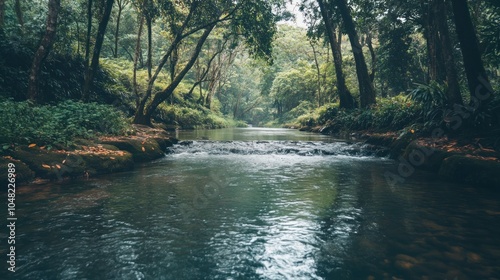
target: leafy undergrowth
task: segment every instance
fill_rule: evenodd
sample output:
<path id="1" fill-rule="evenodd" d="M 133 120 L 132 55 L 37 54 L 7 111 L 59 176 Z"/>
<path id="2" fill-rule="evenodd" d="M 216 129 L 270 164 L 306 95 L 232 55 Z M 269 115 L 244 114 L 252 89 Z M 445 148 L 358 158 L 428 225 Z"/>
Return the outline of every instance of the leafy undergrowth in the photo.
<path id="1" fill-rule="evenodd" d="M 0 102 L 0 122 L 2 125 L 0 128 L 0 143 L 3 149 L 7 149 L 13 144 L 28 144 L 35 143 L 41 145 L 59 145 L 66 146 L 70 145 L 75 138 L 80 138 L 91 139 L 101 135 L 123 135 L 130 131 L 131 127 L 124 115 L 112 106 L 94 103 L 84 103 L 67 100 L 56 105 L 49 105 L 35 106 L 28 101 L 18 102 L 10 100 Z"/>
<path id="2" fill-rule="evenodd" d="M 416 102 L 409 100 L 404 96 L 397 96 L 389 99 L 379 99 L 377 105 L 368 109 L 361 109 L 349 110 L 340 109 L 338 103 L 332 103 L 322 106 L 307 114 L 300 116 L 293 122 L 288 125 L 295 126 L 306 126 L 310 127 L 321 126 L 327 126 L 334 130 L 353 130 L 376 129 L 399 130 L 416 123 L 422 119 L 422 107 Z"/>
<path id="3" fill-rule="evenodd" d="M 247 127 L 246 123 L 241 121 L 237 121 L 223 116 L 217 113 L 198 105 L 191 105 L 192 107 L 176 105 L 168 105 L 162 104 L 158 109 L 158 111 L 155 117 L 157 121 L 161 121 L 162 123 L 171 124 L 186 129 L 213 129 L 229 127 Z"/>

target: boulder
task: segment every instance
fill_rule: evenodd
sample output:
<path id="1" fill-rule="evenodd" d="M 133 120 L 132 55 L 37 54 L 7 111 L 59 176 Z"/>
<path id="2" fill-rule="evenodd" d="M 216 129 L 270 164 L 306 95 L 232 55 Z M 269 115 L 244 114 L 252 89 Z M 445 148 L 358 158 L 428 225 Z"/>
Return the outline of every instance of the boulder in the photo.
<path id="1" fill-rule="evenodd" d="M 9 163 L 13 163 L 15 166 L 15 170 L 16 180 L 15 178 L 16 183 L 24 183 L 31 182 L 35 178 L 35 174 L 26 164 L 19 160 L 15 159 L 10 156 L 4 156 L 0 158 L 0 177 L 2 181 L 6 182 L 8 175 Z"/>
<path id="2" fill-rule="evenodd" d="M 164 150 L 157 141 L 152 138 L 130 137 L 115 137 L 111 138 L 105 138 L 101 139 L 101 143 L 104 144 L 115 146 L 119 149 L 131 153 L 134 161 L 137 162 L 145 162 L 157 159 L 163 157 L 165 153 Z M 167 146 L 169 144 L 163 143 L 163 146 Z"/>
<path id="3" fill-rule="evenodd" d="M 404 152 L 403 157 L 417 167 L 421 169 L 437 173 L 442 165 L 443 160 L 449 157 L 458 154 L 456 153 L 448 152 L 443 150 L 430 147 L 419 144 L 417 141 L 412 141 L 406 148 Z"/>
<path id="4" fill-rule="evenodd" d="M 477 157 L 458 155 L 454 155 L 444 159 L 439 170 L 439 174 L 451 180 L 458 182 L 464 182 L 474 184 L 475 186 L 496 187 L 500 186 L 500 162 L 497 160 Z"/>
<path id="5" fill-rule="evenodd" d="M 12 158 L 24 163 L 34 175 L 28 178 L 37 177 L 47 179 L 54 179 L 61 180 L 68 177 L 74 178 L 79 177 L 116 172 L 129 170 L 133 168 L 134 163 L 131 154 L 125 151 L 111 150 L 106 149 L 101 146 L 91 147 L 84 146 L 84 149 L 71 151 L 59 150 L 53 150 L 49 151 L 38 148 L 21 147 L 9 153 Z"/>

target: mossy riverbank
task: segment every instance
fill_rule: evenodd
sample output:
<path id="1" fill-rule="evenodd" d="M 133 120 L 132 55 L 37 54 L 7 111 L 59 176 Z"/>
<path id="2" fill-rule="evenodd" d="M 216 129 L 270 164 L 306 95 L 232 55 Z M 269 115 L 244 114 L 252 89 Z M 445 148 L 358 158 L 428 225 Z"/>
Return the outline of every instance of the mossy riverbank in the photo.
<path id="1" fill-rule="evenodd" d="M 7 178 L 8 163 L 15 164 L 16 184 L 22 184 L 51 180 L 61 181 L 73 178 L 87 178 L 99 175 L 132 170 L 136 164 L 151 161 L 163 157 L 168 147 L 178 142 L 171 137 L 164 130 L 135 125 L 136 134 L 132 136 L 102 137 L 92 140 L 77 140 L 71 148 L 50 150 L 34 145 L 21 145 L 5 153 L 0 159 L 0 173 L 1 178 Z"/>
<path id="2" fill-rule="evenodd" d="M 500 185 L 500 152 L 498 148 L 500 141 L 498 137 L 449 137 L 443 133 L 432 136 L 419 135 L 410 131 L 404 133 L 392 131 L 382 132 L 375 132 L 370 130 L 348 131 L 331 130 L 327 127 L 305 127 L 298 128 L 302 131 L 320 133 L 333 136 L 337 138 L 357 141 L 387 149 L 386 156 L 398 162 L 398 168 L 388 176 L 388 182 L 401 182 L 413 174 L 415 169 L 424 170 L 435 174 L 446 180 L 473 185 L 472 186 L 498 188 Z"/>

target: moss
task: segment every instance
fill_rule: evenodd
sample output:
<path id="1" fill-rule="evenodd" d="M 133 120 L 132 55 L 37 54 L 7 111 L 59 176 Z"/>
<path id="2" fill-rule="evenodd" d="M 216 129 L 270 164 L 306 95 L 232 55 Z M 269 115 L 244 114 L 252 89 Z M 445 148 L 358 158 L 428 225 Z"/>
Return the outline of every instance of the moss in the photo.
<path id="1" fill-rule="evenodd" d="M 11 152 L 11 156 L 25 163 L 34 173 L 36 177 L 39 177 L 53 179 L 59 178 L 63 173 L 74 173 L 75 171 L 79 171 L 83 174 L 84 169 L 76 159 L 67 155 L 66 153 L 57 151 L 48 151 L 35 148 L 30 149 L 30 148 L 23 147 L 18 149 L 15 151 Z"/>
<path id="2" fill-rule="evenodd" d="M 127 171 L 133 169 L 134 165 L 134 162 L 130 153 L 129 152 L 119 152 L 111 153 L 106 155 L 96 154 L 84 154 L 80 155 L 84 163 L 86 171 L 89 175 L 97 175 L 109 173 Z"/>
<path id="3" fill-rule="evenodd" d="M 117 138 L 109 139 L 110 138 L 102 140 L 102 144 L 106 144 L 115 146 L 122 150 L 126 151 L 132 154 L 133 160 L 136 162 L 144 162 L 154 160 L 160 158 L 164 156 L 164 151 L 158 142 L 151 138 L 144 139 L 140 138 Z"/>
<path id="4" fill-rule="evenodd" d="M 11 157 L 0 157 L 0 178 L 4 178 L 2 180 L 8 178 L 8 169 L 9 169 L 8 165 L 9 163 L 13 163 L 15 165 L 16 183 L 24 183 L 29 182 L 33 180 L 35 176 L 35 174 L 26 164 L 19 160 L 15 159 Z"/>
<path id="5" fill-rule="evenodd" d="M 412 141 L 407 147 L 404 152 L 403 157 L 408 160 L 412 160 L 418 162 L 422 161 L 417 167 L 425 170 L 437 173 L 439 170 L 444 160 L 445 159 L 451 156 L 456 155 L 456 153 L 447 152 L 442 150 L 420 145 L 416 141 Z M 413 157 L 412 159 L 409 157 Z"/>
<path id="6" fill-rule="evenodd" d="M 33 148 L 21 147 L 16 150 L 11 152 L 11 157 L 25 163 L 26 169 L 30 171 L 23 172 L 26 179 L 22 182 L 27 182 L 36 177 L 55 180 L 61 180 L 68 177 L 73 178 L 81 177 L 89 175 L 96 175 L 129 170 L 133 168 L 134 162 L 130 153 L 122 151 L 106 149 L 102 146 L 97 147 L 91 147 L 87 150 L 63 151 L 64 150 L 50 151 L 42 150 L 38 148 Z M 15 163 L 21 172 L 23 165 Z M 115 148 L 117 147 L 109 146 Z"/>
<path id="7" fill-rule="evenodd" d="M 416 137 L 412 134 L 404 134 L 391 143 L 389 147 L 391 151 L 389 157 L 392 159 L 396 159 L 400 156 L 404 154 L 404 152 L 408 146 L 415 138 Z"/>
<path id="8" fill-rule="evenodd" d="M 500 186 L 500 162 L 492 160 L 488 160 L 480 158 L 457 155 L 453 155 L 443 160 L 443 162 L 439 171 L 439 174 L 451 180 L 458 182 L 463 182 L 475 184 L 477 186 L 497 187 Z"/>

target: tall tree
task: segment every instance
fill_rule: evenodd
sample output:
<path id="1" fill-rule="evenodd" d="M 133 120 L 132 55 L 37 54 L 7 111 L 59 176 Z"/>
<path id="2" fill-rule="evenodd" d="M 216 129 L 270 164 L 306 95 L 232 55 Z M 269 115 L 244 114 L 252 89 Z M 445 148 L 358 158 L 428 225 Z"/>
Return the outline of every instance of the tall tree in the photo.
<path id="1" fill-rule="evenodd" d="M 114 48 L 113 55 L 114 53 L 114 58 L 118 58 L 118 50 L 119 36 L 120 26 L 121 16 L 124 9 L 129 3 L 129 0 L 117 0 L 117 6 L 118 10 L 117 15 L 115 33 Z"/>
<path id="2" fill-rule="evenodd" d="M 152 54 L 153 34 L 152 30 L 154 21 L 155 21 L 159 14 L 159 8 L 157 4 L 154 0 L 138 0 L 138 6 L 140 11 L 144 17 L 147 33 L 147 59 L 146 63 L 148 72 L 148 79 L 150 80 L 152 77 Z M 170 1 L 165 1 L 163 8 L 172 12 L 175 13 L 175 9 Z"/>
<path id="3" fill-rule="evenodd" d="M 445 70 L 441 46 L 439 38 L 439 33 L 437 21 L 438 19 L 436 18 L 437 14 L 438 2 L 437 0 L 422 0 L 422 11 L 424 19 L 423 21 L 424 23 L 424 35 L 426 39 L 426 43 L 428 56 L 428 74 L 431 81 L 443 82 L 446 78 Z"/>
<path id="4" fill-rule="evenodd" d="M 14 7 L 17 19 L 22 31 L 24 28 L 24 20 L 23 13 L 20 0 L 16 0 L 15 3 Z"/>
<path id="5" fill-rule="evenodd" d="M 482 61 L 481 54 L 475 29 L 471 19 L 468 4 L 466 0 L 452 0 L 452 4 L 457 35 L 459 40 L 466 74 L 468 82 L 468 86 L 471 97 L 472 98 L 483 102 L 478 107 L 483 107 L 485 103 L 491 100 L 493 91 L 487 75 Z"/>
<path id="6" fill-rule="evenodd" d="M 86 72 L 89 67 L 90 63 L 91 40 L 92 32 L 92 12 L 93 0 L 88 0 L 87 3 L 87 28 L 85 46 L 85 66 Z"/>
<path id="7" fill-rule="evenodd" d="M 439 32 L 439 39 L 443 57 L 446 75 L 447 89 L 447 97 L 449 105 L 459 104 L 463 104 L 462 96 L 461 96 L 457 70 L 453 53 L 453 48 L 450 37 L 448 27 L 445 0 L 432 0 L 437 2 L 435 12 L 435 16 L 437 24 L 437 29 Z"/>
<path id="8" fill-rule="evenodd" d="M 190 3 L 185 5 L 189 10 L 187 14 L 182 17 L 184 19 L 178 27 L 173 29 L 175 33 L 171 34 L 174 39 L 169 47 L 161 59 L 155 71 L 150 80 L 145 94 L 142 98 L 134 118 L 134 123 L 151 125 L 151 118 L 159 105 L 170 97 L 185 76 L 193 66 L 202 50 L 204 44 L 211 32 L 217 24 L 225 22 L 231 22 L 230 27 L 233 33 L 243 36 L 250 52 L 255 55 L 263 57 L 270 58 L 271 46 L 271 39 L 274 34 L 275 30 L 274 24 L 275 18 L 272 12 L 272 5 L 268 1 L 258 0 L 237 2 L 229 1 L 185 1 Z M 165 65 L 169 60 L 174 51 L 178 47 L 182 40 L 198 32 L 199 30 L 203 32 L 199 38 L 187 61 L 177 73 L 176 71 L 175 77 L 165 89 L 153 95 L 152 89 L 159 74 Z"/>
<path id="9" fill-rule="evenodd" d="M 151 125 L 151 118 L 153 113 L 160 104 L 162 102 L 166 100 L 171 95 L 194 64 L 198 56 L 202 50 L 203 45 L 206 40 L 215 26 L 215 23 L 207 27 L 204 31 L 202 35 L 199 39 L 189 61 L 179 74 L 178 74 L 164 90 L 154 95 L 153 99 L 152 99 L 150 104 L 144 109 L 138 108 L 137 112 L 134 119 L 134 123 L 140 124 Z"/>
<path id="10" fill-rule="evenodd" d="M 338 105 L 342 108 L 350 109 L 354 108 L 354 100 L 349 90 L 346 85 L 345 77 L 343 71 L 342 61 L 341 46 L 339 43 L 341 40 L 341 38 L 337 38 L 335 27 L 332 18 L 332 11 L 331 6 L 327 1 L 323 0 L 317 0 L 321 13 L 324 22 L 326 34 L 328 38 L 332 51 L 337 83 L 337 88 L 339 95 L 340 104 Z"/>
<path id="11" fill-rule="evenodd" d="M 369 75 L 368 70 L 362 49 L 356 29 L 355 24 L 352 17 L 350 9 L 345 0 L 336 0 L 337 7 L 341 16 L 350 41 L 356 66 L 356 71 L 358 79 L 359 88 L 360 92 L 360 103 L 361 107 L 365 108 L 370 106 L 376 103 L 376 96 L 374 87 Z"/>
<path id="12" fill-rule="evenodd" d="M 141 54 L 141 39 L 143 30 L 144 22 L 144 16 L 140 15 L 138 32 L 136 44 L 134 57 L 133 76 L 133 90 L 136 100 L 136 108 L 139 107 L 140 99 L 139 93 L 138 92 L 137 77 L 137 73 L 138 61 Z"/>
<path id="13" fill-rule="evenodd" d="M 106 0 L 103 14 L 98 27 L 97 33 L 90 66 L 86 70 L 84 87 L 82 95 L 82 100 L 88 101 L 92 87 L 95 74 L 97 71 L 99 64 L 99 60 L 102 47 L 104 41 L 104 37 L 111 13 L 114 2 L 114 0 Z"/>
<path id="14" fill-rule="evenodd" d="M 42 65 L 49 53 L 55 40 L 59 10 L 60 10 L 60 0 L 49 0 L 48 5 L 48 12 L 46 24 L 46 29 L 45 33 L 35 54 L 32 64 L 30 72 L 28 90 L 28 98 L 33 101 L 37 101 L 39 98 L 39 78 Z"/>
<path id="15" fill-rule="evenodd" d="M 3 30 L 5 19 L 5 0 L 0 0 L 0 32 L 3 32 Z"/>

